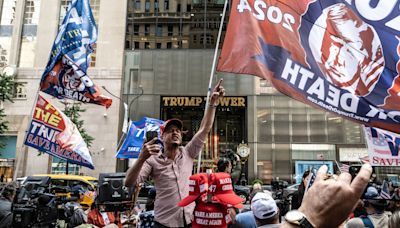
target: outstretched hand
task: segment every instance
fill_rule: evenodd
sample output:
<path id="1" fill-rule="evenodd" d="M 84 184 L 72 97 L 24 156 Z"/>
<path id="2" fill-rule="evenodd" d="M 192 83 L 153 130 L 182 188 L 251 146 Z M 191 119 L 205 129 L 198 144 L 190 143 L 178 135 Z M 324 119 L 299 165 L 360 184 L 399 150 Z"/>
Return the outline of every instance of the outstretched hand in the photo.
<path id="1" fill-rule="evenodd" d="M 217 105 L 217 104 L 219 97 L 221 97 L 225 96 L 225 91 L 224 87 L 221 85 L 223 80 L 222 77 L 218 82 L 216 86 L 214 88 L 211 96 L 210 105 Z"/>
<path id="2" fill-rule="evenodd" d="M 326 178 L 328 177 L 327 173 L 328 167 L 324 165 L 319 169 L 314 183 L 305 194 L 303 200 L 302 204 L 299 210 L 305 214 L 307 218 L 314 227 L 338 227 L 348 216 L 356 206 L 370 179 L 372 172 L 372 167 L 368 164 L 364 164 L 357 175 L 352 182 L 350 173 L 342 173 L 336 178 Z"/>

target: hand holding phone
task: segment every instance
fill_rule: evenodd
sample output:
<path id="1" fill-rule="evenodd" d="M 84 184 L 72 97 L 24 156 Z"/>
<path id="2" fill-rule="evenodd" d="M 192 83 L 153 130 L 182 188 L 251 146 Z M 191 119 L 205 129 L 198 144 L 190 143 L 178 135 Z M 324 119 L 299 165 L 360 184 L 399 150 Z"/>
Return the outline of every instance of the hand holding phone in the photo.
<path id="1" fill-rule="evenodd" d="M 162 150 L 162 144 L 160 140 L 158 139 L 158 135 L 157 131 L 147 131 L 144 143 L 143 143 L 141 151 L 139 155 L 139 159 L 146 160 L 151 156 L 154 155 L 159 155 Z"/>
<path id="2" fill-rule="evenodd" d="M 158 138 L 158 134 L 157 131 L 147 131 L 146 134 L 146 142 L 148 142 L 155 138 Z"/>

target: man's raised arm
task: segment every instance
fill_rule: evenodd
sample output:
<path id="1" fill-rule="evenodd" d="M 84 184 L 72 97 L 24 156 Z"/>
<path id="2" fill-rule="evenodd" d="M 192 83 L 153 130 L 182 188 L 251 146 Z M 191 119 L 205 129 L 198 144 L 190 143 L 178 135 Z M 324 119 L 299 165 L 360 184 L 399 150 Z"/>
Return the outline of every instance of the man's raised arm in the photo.
<path id="1" fill-rule="evenodd" d="M 208 104 L 208 107 L 205 107 L 205 112 L 202 120 L 200 126 L 199 130 L 196 134 L 197 137 L 198 135 L 203 142 L 210 131 L 214 122 L 216 108 L 218 101 L 219 97 L 223 97 L 225 94 L 225 89 L 221 86 L 223 79 L 220 79 L 216 86 L 214 88 L 210 100 Z"/>

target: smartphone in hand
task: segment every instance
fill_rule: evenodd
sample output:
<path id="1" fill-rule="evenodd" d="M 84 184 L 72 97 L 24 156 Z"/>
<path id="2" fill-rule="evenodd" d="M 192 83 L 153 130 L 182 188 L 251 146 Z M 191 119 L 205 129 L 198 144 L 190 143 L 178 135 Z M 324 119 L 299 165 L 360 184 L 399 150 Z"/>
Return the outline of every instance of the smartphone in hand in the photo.
<path id="1" fill-rule="evenodd" d="M 147 131 L 146 134 L 146 142 L 150 141 L 154 138 L 158 138 L 158 134 L 157 131 Z"/>

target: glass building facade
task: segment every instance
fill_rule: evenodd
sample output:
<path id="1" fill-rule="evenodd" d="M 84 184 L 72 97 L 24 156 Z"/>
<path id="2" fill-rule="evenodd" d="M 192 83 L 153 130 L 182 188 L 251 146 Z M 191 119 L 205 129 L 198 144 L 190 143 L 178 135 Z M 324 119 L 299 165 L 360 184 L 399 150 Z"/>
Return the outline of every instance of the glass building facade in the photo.
<path id="1" fill-rule="evenodd" d="M 13 25 L 15 17 L 16 0 L 4 0 L 2 3 L 2 7 L 0 10 L 1 14 L 0 29 L 0 67 L 4 67 L 9 64 L 12 38 L 13 29 Z"/>
<path id="2" fill-rule="evenodd" d="M 318 167 L 322 164 L 329 164 L 332 173 L 337 171 L 337 162 L 352 164 L 360 164 L 359 158 L 367 155 L 367 151 L 361 125 L 304 104 L 279 93 L 265 80 L 255 77 L 244 75 L 221 73 L 216 72 L 215 78 L 223 77 L 227 95 L 243 97 L 246 101 L 243 113 L 244 118 L 232 124 L 237 127 L 236 131 L 231 129 L 231 117 L 228 110 L 233 107 L 220 107 L 214 127 L 208 139 L 214 139 L 217 149 L 210 148 L 208 140 L 204 148 L 203 159 L 210 161 L 215 157 L 204 157 L 204 154 L 214 154 L 210 150 L 216 150 L 219 156 L 226 148 L 235 150 L 242 141 L 250 147 L 251 152 L 242 171 L 250 181 L 257 178 L 268 182 L 277 177 L 292 182 L 297 182 L 305 167 Z M 126 58 L 123 97 L 128 103 L 133 100 L 130 113 L 131 119 L 137 120 L 145 116 L 150 116 L 162 119 L 173 117 L 183 118 L 190 130 L 190 121 L 195 116 L 192 111 L 202 114 L 203 110 L 181 105 L 172 108 L 162 106 L 164 97 L 174 97 L 178 100 L 182 97 L 205 96 L 212 64 L 213 55 L 221 20 L 224 2 L 220 0 L 129 0 L 127 10 L 126 42 L 125 40 Z M 230 10 L 230 4 L 224 20 L 219 48 L 222 46 Z M 377 169 L 376 173 L 399 172 L 399 168 L 389 168 L 391 170 Z M 233 140 L 228 142 L 224 137 L 231 135 Z M 140 85 L 145 93 L 139 96 Z"/>
<path id="3" fill-rule="evenodd" d="M 225 1 L 217 0 L 185 0 L 181 1 L 171 0 L 128 0 L 127 21 L 126 39 L 125 46 L 127 50 L 148 49 L 193 49 L 214 48 L 217 40 L 218 31 L 220 26 L 222 9 Z M 224 22 L 222 38 L 224 37 L 226 26 Z M 226 23 L 229 18 L 225 18 Z"/>
<path id="4" fill-rule="evenodd" d="M 25 2 L 24 15 L 22 32 L 20 52 L 19 61 L 18 67 L 33 67 L 34 65 L 35 52 L 37 37 L 37 29 L 39 21 L 40 10 L 40 6 L 41 0 L 27 0 Z"/>

